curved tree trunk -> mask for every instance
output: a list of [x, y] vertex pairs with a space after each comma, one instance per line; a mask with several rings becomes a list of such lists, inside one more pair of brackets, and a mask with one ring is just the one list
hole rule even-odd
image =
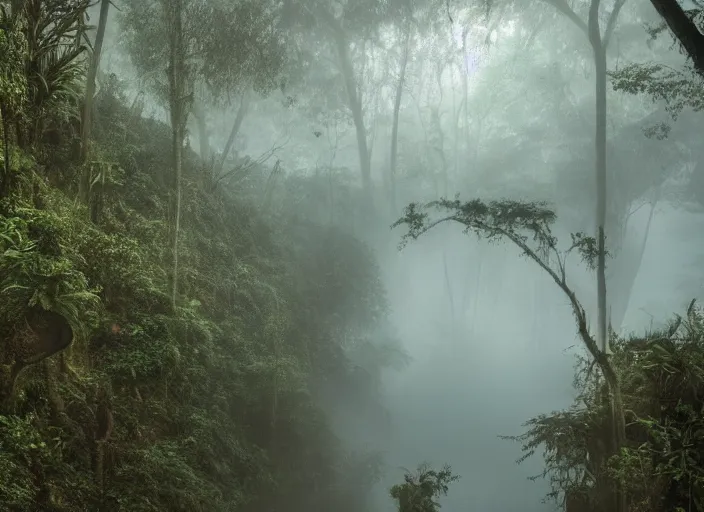
[[358, 150], [362, 183], [365, 195], [365, 199], [369, 208], [373, 209], [373, 196], [371, 176], [371, 164], [366, 129], [364, 122], [363, 112], [361, 100], [357, 84], [355, 79], [354, 70], [349, 52], [348, 42], [344, 34], [340, 28], [334, 28], [335, 43], [339, 58], [341, 71], [344, 79], [349, 105], [352, 115], [355, 128]]
[[367, 132], [364, 121], [361, 95], [356, 82], [354, 69], [349, 51], [349, 45], [347, 36], [341, 23], [332, 13], [323, 8], [315, 10], [309, 7], [304, 7], [312, 16], [320, 18], [327, 27], [332, 38], [338, 58], [340, 69], [344, 82], [348, 100], [348, 105], [351, 111], [355, 128], [364, 196], [367, 205], [366, 214], [372, 213], [374, 206], [371, 172], [371, 163], [369, 147], [367, 139]]

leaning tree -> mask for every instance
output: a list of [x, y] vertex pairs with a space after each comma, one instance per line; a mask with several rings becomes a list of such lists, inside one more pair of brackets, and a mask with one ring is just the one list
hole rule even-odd
[[[556, 217], [555, 213], [542, 202], [525, 202], [510, 200], [483, 201], [479, 199], [463, 202], [457, 198], [453, 200], [443, 199], [423, 205], [412, 203], [406, 207], [405, 214], [393, 226], [406, 225], [407, 231], [402, 238], [401, 247], [411, 239], [415, 240], [438, 225], [448, 222], [454, 222], [464, 226], [464, 233], [473, 233], [489, 242], [509, 242], [520, 249], [521, 253], [547, 273], [569, 301], [579, 336], [587, 351], [604, 376], [609, 392], [612, 428], [609, 453], [613, 455], [619, 453], [625, 441], [625, 414], [619, 376], [608, 354], [597, 342], [590, 331], [585, 310], [570, 284], [567, 274], [567, 257], [576, 252], [591, 270], [596, 270], [600, 249], [597, 239], [581, 233], [571, 234], [571, 244], [566, 247], [560, 245], [552, 230]], [[613, 495], [616, 510], [623, 510], [625, 493], [616, 489]]]

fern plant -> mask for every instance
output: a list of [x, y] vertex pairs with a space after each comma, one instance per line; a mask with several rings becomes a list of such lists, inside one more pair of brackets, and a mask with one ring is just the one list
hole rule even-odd
[[[90, 288], [84, 275], [75, 269], [71, 261], [60, 254], [52, 254], [47, 246], [58, 245], [57, 240], [35, 239], [29, 235], [33, 223], [19, 217], [0, 217], [0, 288], [0, 317], [9, 323], [20, 317], [28, 308], [37, 305], [60, 314], [65, 317], [76, 333], [85, 336], [95, 320], [100, 303], [96, 290]], [[48, 220], [51, 226], [52, 216], [35, 211], [35, 223], [40, 224]], [[45, 251], [40, 250], [43, 244]]]

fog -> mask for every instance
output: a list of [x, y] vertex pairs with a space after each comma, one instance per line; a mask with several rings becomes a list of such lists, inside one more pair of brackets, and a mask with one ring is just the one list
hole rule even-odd
[[[530, 482], [528, 477], [542, 473], [542, 459], [537, 455], [520, 465], [513, 463], [521, 455], [518, 445], [496, 435], [519, 435], [524, 420], [551, 411], [569, 407], [574, 397], [572, 382], [576, 354], [582, 352], [569, 305], [550, 280], [510, 247], [485, 246], [451, 228], [442, 234], [442, 246], [454, 256], [449, 266], [460, 297], [467, 273], [471, 276], [469, 294], [478, 304], [468, 304], [456, 313], [458, 335], [454, 343], [444, 328], [450, 306], [445, 286], [442, 253], [433, 242], [419, 243], [405, 250], [388, 280], [395, 322], [414, 361], [406, 371], [387, 374], [386, 399], [392, 416], [393, 435], [387, 449], [388, 474], [379, 491], [380, 510], [394, 510], [385, 495], [385, 489], [402, 478], [405, 468], [411, 468], [421, 459], [439, 465], [447, 461], [462, 477], [443, 502], [444, 510], [527, 511], [554, 510], [555, 504], [540, 502], [549, 490], [543, 481]], [[651, 227], [650, 244], [641, 268], [641, 278], [636, 281], [622, 329], [640, 332], [671, 317], [673, 304], [681, 311], [690, 298], [685, 292], [673, 293], [671, 284], [682, 278], [682, 269], [694, 261], [686, 241], [673, 239], [671, 227], [694, 221], [689, 216], [662, 210]]]
[[408, 249], [406, 268], [424, 268], [417, 278], [404, 284], [400, 295], [393, 294], [394, 318], [401, 327], [402, 337], [414, 360], [407, 371], [389, 376], [387, 397], [395, 428], [388, 459], [391, 481], [401, 476], [400, 468], [413, 467], [414, 461], [427, 460], [435, 464], [448, 463], [463, 477], [445, 502], [447, 510], [463, 510], [467, 505], [476, 510], [546, 510], [540, 502], [546, 487], [526, 481], [528, 477], [541, 471], [540, 460], [534, 460], [519, 467], [513, 464], [519, 453], [515, 444], [497, 438], [498, 434], [517, 435], [524, 420], [542, 412], [567, 406], [572, 399], [570, 346], [576, 341], [568, 309], [528, 262], [511, 262], [516, 251], [495, 247], [483, 248], [448, 234], [453, 247], [465, 254], [465, 258], [453, 258], [452, 274], [460, 276], [465, 268], [476, 270], [483, 258], [482, 273], [470, 285], [477, 303], [457, 312], [457, 335], [454, 341], [438, 327], [439, 306], [448, 307], [440, 255], [427, 248]]
[[[569, 406], [574, 399], [573, 378], [577, 355], [584, 353], [568, 301], [549, 276], [511, 245], [495, 244], [462, 233], [462, 226], [447, 224], [398, 250], [404, 227], [390, 229], [405, 204], [452, 196], [546, 200], [557, 212], [556, 232], [566, 244], [572, 231], [594, 232], [594, 74], [590, 47], [582, 34], [546, 2], [535, 0], [533, 9], [499, 10], [500, 21], [451, 2], [448, 16], [443, 9], [421, 13], [428, 25], [413, 36], [399, 121], [397, 211], [388, 212], [382, 192], [389, 168], [394, 87], [399, 75], [400, 36], [395, 28], [380, 27], [374, 44], [363, 47], [363, 35], [351, 45], [369, 140], [371, 172], [380, 212], [372, 224], [357, 212], [342, 223], [372, 247], [381, 269], [393, 330], [411, 360], [404, 369], [385, 369], [381, 397], [387, 413], [385, 426], [358, 418], [341, 403], [329, 409], [338, 434], [350, 445], [383, 453], [383, 476], [374, 489], [373, 512], [396, 510], [387, 490], [423, 460], [437, 466], [448, 463], [461, 478], [441, 501], [445, 511], [538, 512], [556, 508], [541, 501], [549, 489], [545, 480], [529, 481], [544, 469], [540, 452], [519, 466], [520, 445], [498, 437], [521, 434], [525, 420]], [[607, 287], [614, 329], [622, 333], [641, 332], [664, 323], [701, 291], [700, 250], [688, 234], [701, 232], [702, 214], [683, 205], [676, 188], [697, 162], [698, 152], [686, 134], [702, 127], [701, 120], [687, 110], [679, 121], [670, 122], [661, 103], [609, 89], [609, 163], [612, 222], [609, 235], [617, 247], [610, 263]], [[359, 158], [356, 135], [332, 45], [317, 42], [318, 35], [297, 35], [300, 46], [319, 45], [301, 83], [268, 95], [255, 96], [233, 148], [236, 154], [272, 167], [277, 160], [285, 172], [359, 183]], [[667, 39], [646, 44], [645, 25], [659, 20], [648, 2], [629, 2], [623, 11], [609, 55], [610, 68], [651, 60], [682, 67], [684, 59]], [[122, 76], [133, 99], [144, 90], [145, 78], [130, 65], [117, 22], [109, 28], [104, 71]], [[569, 279], [595, 329], [596, 296], [595, 277], [575, 256], [568, 265]], [[214, 153], [223, 152], [237, 107], [208, 109], [209, 144]], [[650, 140], [643, 133], [653, 116], [668, 120], [674, 127], [667, 141]], [[148, 100], [143, 115], [168, 119], [156, 100]], [[190, 125], [189, 144], [196, 149], [204, 135]], [[284, 106], [286, 96], [296, 97], [296, 107]], [[588, 2], [576, 2], [581, 17]], [[469, 33], [465, 49], [462, 44], [463, 28]]]

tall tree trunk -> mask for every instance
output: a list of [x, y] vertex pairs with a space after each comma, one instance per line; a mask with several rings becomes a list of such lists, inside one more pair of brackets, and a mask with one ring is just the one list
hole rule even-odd
[[388, 198], [390, 205], [392, 216], [397, 214], [396, 180], [398, 149], [398, 133], [400, 109], [405, 80], [406, 71], [409, 54], [410, 38], [411, 30], [410, 23], [407, 23], [402, 56], [400, 65], [399, 78], [395, 93], [391, 140], [391, 147], [389, 177], [389, 187]]
[[[597, 201], [596, 206], [597, 268], [597, 336], [595, 342], [590, 336], [584, 315], [579, 311], [580, 307], [573, 293], [570, 297], [578, 321], [580, 334], [588, 350], [596, 362], [605, 378], [609, 391], [613, 432], [612, 441], [612, 453], [617, 454], [625, 442], [625, 414], [619, 378], [609, 358], [610, 350], [607, 330], [606, 261], [605, 232], [607, 196], [606, 163], [606, 136], [607, 118], [606, 75], [607, 69], [606, 50], [615, 28], [618, 16], [626, 0], [616, 0], [602, 37], [599, 21], [600, 0], [591, 0], [588, 20], [585, 24], [565, 0], [543, 0], [552, 5], [586, 35], [592, 47], [596, 72], [595, 87], [595, 114], [596, 118], [595, 139], [595, 174]], [[626, 512], [627, 495], [624, 489], [620, 488], [615, 491], [615, 511]], [[569, 295], [573, 292], [565, 290]]]
[[362, 182], [367, 208], [367, 213], [372, 213], [374, 206], [371, 173], [371, 161], [368, 146], [366, 130], [364, 122], [362, 104], [359, 91], [356, 83], [354, 70], [349, 52], [347, 37], [342, 26], [335, 16], [324, 9], [313, 10], [309, 7], [304, 7], [312, 16], [321, 18], [330, 31], [337, 52], [342, 75], [344, 80], [350, 109], [352, 113], [356, 134]]
[[[620, 7], [618, 1], [611, 15], [603, 38], [599, 26], [599, 0], [592, 0], [588, 22], [588, 35], [593, 51], [596, 75], [595, 80], [595, 113], [596, 117], [595, 140], [595, 170], [597, 201], [596, 208], [597, 234], [597, 298], [598, 320], [597, 340], [601, 354], [596, 358], [609, 388], [613, 434], [612, 441], [612, 454], [618, 454], [625, 442], [625, 413], [619, 377], [614, 368], [609, 357], [611, 353], [607, 327], [606, 260], [605, 234], [607, 197], [606, 160], [607, 98], [606, 92], [607, 74], [606, 50]], [[627, 498], [625, 489], [617, 486], [614, 505], [617, 512], [627, 512]]]
[[[96, 87], [96, 78], [99, 67], [102, 49], [107, 22], [110, 3], [110, 0], [101, 0], [99, 20], [93, 51], [88, 72], [81, 124], [81, 140], [80, 159], [83, 164], [88, 160], [91, 132], [91, 119], [93, 107], [93, 103]], [[88, 171], [84, 165], [79, 187], [82, 200], [87, 203], [89, 194], [90, 178]]]
[[214, 170], [213, 175], [216, 179], [221, 174], [227, 159], [234, 143], [235, 139], [241, 128], [243, 121], [248, 109], [250, 99], [249, 92], [245, 91], [241, 97], [240, 106], [237, 112], [234, 122], [224, 149], [216, 168]]
[[185, 71], [182, 22], [182, 0], [165, 0], [164, 6], [167, 11], [170, 31], [170, 48], [168, 72], [170, 101], [170, 116], [172, 131], [173, 187], [173, 194], [172, 255], [171, 302], [174, 310], [177, 304], [179, 261], [179, 253], [178, 246], [180, 230], [181, 194], [182, 154], [184, 135], [184, 126], [187, 119], [187, 113], [185, 107], [186, 98], [185, 91]]
[[366, 132], [363, 115], [362, 105], [358, 88], [355, 79], [354, 70], [349, 52], [348, 41], [340, 28], [335, 29], [335, 41], [350, 108], [352, 114], [355, 127], [362, 183], [368, 208], [372, 210], [374, 205], [371, 176], [371, 164]]
[[[469, 71], [469, 57], [467, 47], [467, 40], [469, 28], [465, 27], [462, 35], [463, 75], [462, 79], [463, 97], [463, 110], [464, 116], [463, 131], [466, 147], [466, 154], [469, 158], [470, 131], [469, 100], [469, 89], [468, 85]], [[476, 140], [474, 146], [474, 147], [478, 148], [478, 140]], [[476, 163], [474, 160], [472, 163]]]
[[[458, 183], [460, 165], [459, 146], [460, 126], [459, 121], [463, 106], [462, 99], [458, 103], [456, 89], [453, 85], [452, 91], [453, 106], [452, 111], [453, 127], [452, 131], [453, 135], [453, 147], [452, 151], [453, 157], [453, 177], [454, 183]], [[453, 73], [451, 80], [452, 85], [456, 82], [454, 75], [455, 71], [453, 66], [450, 71]], [[460, 71], [460, 76], [464, 72]]]
[[605, 240], [607, 197], [607, 172], [606, 149], [607, 107], [606, 87], [607, 81], [607, 64], [606, 51], [616, 26], [619, 14], [626, 0], [615, 0], [614, 6], [609, 16], [603, 36], [600, 29], [599, 18], [600, 0], [591, 0], [588, 22], [585, 26], [568, 6], [568, 15], [578, 27], [582, 27], [592, 47], [596, 72], [595, 83], [595, 112], [596, 118], [595, 141], [595, 168], [597, 203], [596, 208], [597, 240], [597, 299], [598, 321], [597, 337], [601, 350], [607, 354], [611, 353], [608, 336], [607, 298], [606, 281], [606, 251]]
[[606, 57], [604, 47], [600, 44], [594, 47], [594, 57], [596, 68], [596, 109], [595, 164], [596, 192], [597, 197], [596, 208], [597, 238], [598, 251], [597, 264], [597, 314], [598, 320], [597, 337], [601, 350], [607, 353], [611, 353], [609, 344], [607, 326], [606, 281], [606, 256], [605, 237], [607, 193], [606, 178], [606, 73]]

